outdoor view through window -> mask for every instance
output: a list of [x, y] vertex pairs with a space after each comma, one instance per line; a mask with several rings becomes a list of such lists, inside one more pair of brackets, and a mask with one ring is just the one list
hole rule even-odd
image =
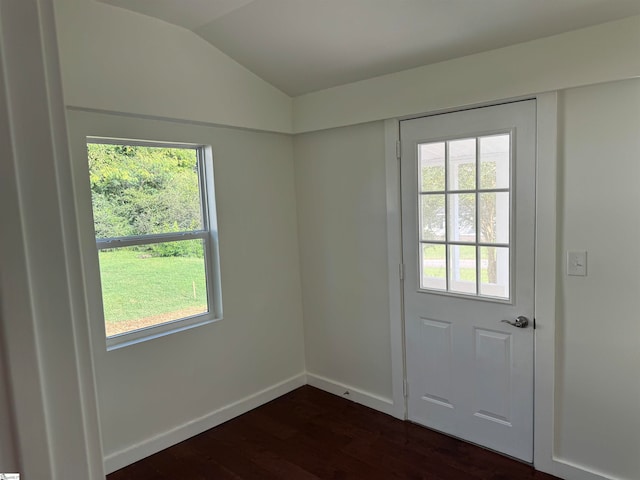
[[209, 311], [206, 258], [210, 251], [202, 149], [196, 147], [182, 148], [111, 143], [95, 143], [90, 140], [87, 146], [95, 232], [98, 251], [106, 336], [110, 337], [203, 314]]

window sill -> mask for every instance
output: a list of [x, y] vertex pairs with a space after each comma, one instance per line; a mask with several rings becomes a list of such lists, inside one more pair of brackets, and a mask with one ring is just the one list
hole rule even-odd
[[108, 337], [106, 341], [106, 350], [111, 351], [134, 345], [169, 335], [214, 323], [222, 319], [222, 317], [215, 317], [210, 313], [191, 317], [163, 324]]

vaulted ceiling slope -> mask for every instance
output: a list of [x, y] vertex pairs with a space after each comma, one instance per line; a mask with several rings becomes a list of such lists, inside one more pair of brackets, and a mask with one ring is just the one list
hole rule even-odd
[[640, 14], [640, 0], [153, 0], [98, 0], [103, 2], [155, 17], [191, 30], [257, 75], [292, 97], [343, 84], [527, 41], [626, 17]]

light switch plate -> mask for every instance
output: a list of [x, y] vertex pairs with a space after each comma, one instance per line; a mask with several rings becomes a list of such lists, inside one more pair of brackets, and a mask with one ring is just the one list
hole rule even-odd
[[567, 275], [574, 276], [587, 276], [587, 251], [567, 251]]

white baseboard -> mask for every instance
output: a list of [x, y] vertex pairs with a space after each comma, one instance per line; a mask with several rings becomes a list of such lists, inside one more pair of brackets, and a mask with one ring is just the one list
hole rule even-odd
[[336, 395], [353, 401], [357, 403], [374, 409], [392, 416], [394, 415], [394, 405], [392, 400], [353, 387], [339, 382], [334, 381], [325, 377], [307, 372], [307, 384]]
[[277, 398], [306, 384], [306, 375], [302, 373], [284, 381], [218, 409], [210, 413], [141, 442], [109, 455], [104, 458], [105, 471], [108, 474], [169, 447], [212, 428], [249, 411], [261, 405]]
[[[570, 461], [563, 459], [554, 456], [550, 464], [546, 464], [539, 469], [542, 471], [554, 475], [565, 480], [626, 480], [621, 478], [610, 476], [602, 472], [595, 471], [586, 466], [574, 463]], [[535, 469], [538, 469], [537, 464]]]

